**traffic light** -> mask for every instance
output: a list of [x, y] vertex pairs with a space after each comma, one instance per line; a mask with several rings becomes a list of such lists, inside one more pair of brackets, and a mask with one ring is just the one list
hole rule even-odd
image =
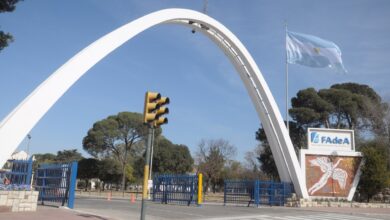
[[161, 97], [160, 93], [152, 92], [146, 92], [145, 97], [144, 118], [144, 123], [149, 123], [155, 127], [158, 127], [163, 124], [167, 124], [168, 123], [168, 119], [167, 118], [162, 116], [169, 113], [169, 109], [165, 106], [170, 103], [170, 99], [167, 97]]
[[157, 102], [158, 107], [156, 113], [156, 119], [154, 122], [154, 126], [157, 127], [158, 127], [163, 124], [167, 124], [168, 123], [168, 119], [165, 117], [161, 117], [164, 115], [169, 113], [169, 109], [164, 105], [168, 105], [170, 103], [170, 99], [167, 97], [160, 97], [160, 98]]
[[159, 101], [161, 97], [162, 96], [158, 93], [154, 92], [146, 92], [145, 97], [144, 116], [144, 123], [148, 123], [153, 122], [157, 119], [157, 110], [160, 108]]

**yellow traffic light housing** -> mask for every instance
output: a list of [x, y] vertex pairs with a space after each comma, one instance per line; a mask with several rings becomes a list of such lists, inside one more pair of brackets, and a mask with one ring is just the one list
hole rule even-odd
[[168, 97], [161, 97], [160, 93], [152, 92], [146, 92], [145, 96], [144, 117], [144, 123], [148, 124], [155, 127], [158, 127], [163, 124], [167, 124], [169, 120], [165, 117], [161, 116], [169, 113], [169, 109], [164, 105], [166, 105], [170, 103], [170, 101]]
[[161, 126], [163, 124], [167, 124], [168, 122], [168, 118], [164, 117], [160, 117], [154, 121], [154, 126], [157, 127]]
[[157, 127], [158, 127], [163, 124], [167, 124], [168, 123], [168, 119], [165, 117], [163, 117], [161, 116], [169, 113], [169, 109], [164, 105], [168, 105], [170, 103], [170, 99], [167, 97], [160, 97], [160, 98], [157, 102], [159, 106], [156, 112], [156, 119], [154, 122], [154, 126]]
[[154, 92], [146, 92], [145, 97], [144, 116], [144, 123], [149, 123], [155, 121], [157, 116], [157, 110], [160, 108], [159, 101], [161, 97], [162, 96], [158, 93]]

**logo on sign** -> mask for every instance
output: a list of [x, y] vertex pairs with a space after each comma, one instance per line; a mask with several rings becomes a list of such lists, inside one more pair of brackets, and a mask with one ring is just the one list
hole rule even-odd
[[327, 150], [337, 150], [350, 151], [354, 151], [354, 137], [353, 130], [337, 129], [315, 128], [308, 128], [307, 139], [308, 149]]
[[319, 134], [316, 132], [312, 132], [311, 135], [311, 142], [314, 143], [318, 143], [319, 141]]
[[311, 138], [311, 142], [313, 143], [330, 144], [345, 144], [349, 145], [350, 143], [350, 142], [349, 138], [345, 137], [335, 137], [325, 136], [325, 135], [320, 137], [320, 135], [316, 132], [312, 132], [310, 136]]

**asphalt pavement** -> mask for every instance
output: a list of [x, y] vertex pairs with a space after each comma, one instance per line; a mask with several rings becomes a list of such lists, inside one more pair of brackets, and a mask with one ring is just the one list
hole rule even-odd
[[[224, 206], [221, 204], [204, 204], [201, 208], [194, 205], [190, 206], [178, 205], [167, 205], [148, 202], [146, 210], [146, 216], [148, 220], [174, 220], [178, 219], [187, 220], [217, 220], [221, 219], [234, 220], [245, 220], [249, 219], [254, 220], [268, 219], [273, 220], [284, 220], [288, 219], [299, 220], [323, 219], [330, 220], [390, 220], [390, 209], [373, 209], [369, 208], [365, 209], [349, 208], [300, 208], [272, 207], [264, 206], [260, 207], [232, 206]], [[139, 219], [140, 211], [140, 202], [131, 203], [128, 199], [114, 199], [110, 201], [102, 199], [82, 197], [78, 197], [75, 205], [75, 209], [83, 212], [97, 215], [108, 218], [120, 220], [129, 219]]]
[[[390, 220], [390, 209], [374, 209], [368, 208], [364, 209], [350, 208], [306, 208], [264, 207], [224, 206], [220, 204], [204, 204], [201, 208], [194, 205], [190, 206], [176, 205], [167, 205], [148, 202], [146, 210], [146, 220], [174, 220], [178, 219], [185, 220], [321, 220]], [[49, 206], [38, 206], [37, 212], [0, 213], [0, 219], [21, 220], [87, 220], [138, 220], [140, 217], [140, 200], [133, 203], [129, 200], [125, 199], [113, 199], [107, 202], [107, 199], [97, 198], [77, 197], [74, 210]]]

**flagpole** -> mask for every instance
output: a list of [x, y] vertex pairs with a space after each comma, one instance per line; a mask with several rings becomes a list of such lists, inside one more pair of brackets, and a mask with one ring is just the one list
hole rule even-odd
[[286, 81], [286, 127], [289, 134], [289, 126], [288, 109], [289, 104], [288, 97], [288, 68], [287, 51], [287, 21], [285, 21], [285, 63]]

